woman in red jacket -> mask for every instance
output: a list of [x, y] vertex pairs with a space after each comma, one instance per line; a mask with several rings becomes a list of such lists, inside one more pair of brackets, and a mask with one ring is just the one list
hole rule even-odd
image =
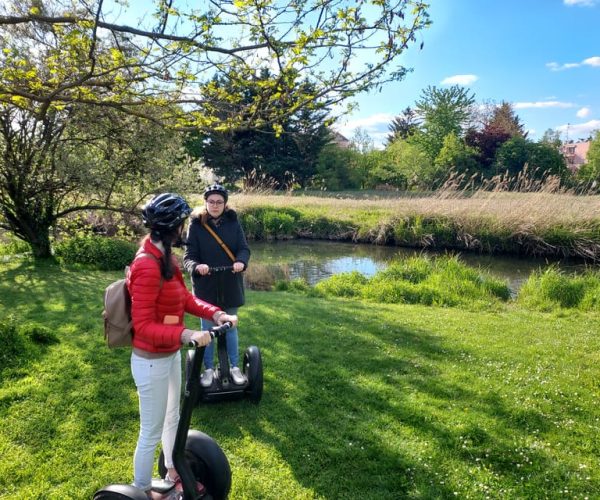
[[192, 211], [185, 200], [178, 195], [170, 193], [163, 193], [152, 198], [143, 208], [142, 215], [144, 224], [152, 231], [143, 241], [129, 270], [127, 284], [132, 299], [133, 347], [131, 358], [131, 369], [138, 393], [140, 414], [140, 431], [134, 458], [134, 485], [150, 494], [154, 457], [157, 444], [161, 440], [169, 479], [175, 481], [179, 478], [172, 461], [172, 454], [179, 417], [179, 407], [181, 384], [181, 363], [180, 348], [192, 340], [205, 347], [211, 340], [208, 332], [187, 329], [183, 322], [185, 312], [220, 324], [229, 321], [237, 325], [237, 316], [227, 314], [219, 308], [197, 298], [188, 291], [176, 259], [172, 254], [172, 247], [181, 245], [185, 221]]

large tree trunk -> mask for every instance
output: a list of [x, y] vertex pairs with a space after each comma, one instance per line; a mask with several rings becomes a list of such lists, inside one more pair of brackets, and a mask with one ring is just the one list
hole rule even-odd
[[50, 230], [53, 218], [43, 216], [43, 211], [38, 204], [36, 208], [30, 212], [25, 210], [25, 207], [21, 206], [18, 214], [7, 212], [5, 214], [13, 234], [27, 242], [31, 247], [34, 258], [38, 259], [50, 258], [52, 255], [50, 241]]
[[38, 232], [32, 240], [27, 242], [31, 245], [33, 256], [37, 259], [50, 258], [52, 255], [51, 250], [50, 239], [49, 235], [50, 235], [49, 227], [44, 230], [42, 228], [38, 228]]

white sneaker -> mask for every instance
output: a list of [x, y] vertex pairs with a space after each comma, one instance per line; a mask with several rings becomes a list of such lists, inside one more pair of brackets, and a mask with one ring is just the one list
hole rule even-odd
[[206, 388], [211, 386], [213, 382], [214, 374], [214, 370], [210, 368], [208, 369], [207, 369], [202, 373], [200, 383], [201, 381], [201, 386]]
[[233, 381], [235, 385], [241, 385], [245, 383], [246, 379], [244, 375], [243, 375], [238, 367], [234, 367], [230, 369], [230, 374]]

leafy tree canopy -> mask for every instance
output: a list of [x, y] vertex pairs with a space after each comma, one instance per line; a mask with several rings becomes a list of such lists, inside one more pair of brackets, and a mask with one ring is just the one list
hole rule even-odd
[[453, 133], [457, 136], [462, 138], [464, 129], [471, 116], [475, 98], [468, 90], [458, 85], [454, 85], [448, 88], [438, 88], [434, 86], [430, 86], [423, 90], [420, 98], [416, 103], [416, 111], [422, 122], [420, 131], [414, 135], [412, 140], [418, 143], [431, 159], [435, 160], [443, 146], [444, 138], [449, 134]]
[[600, 180], [600, 130], [596, 130], [591, 141], [590, 146], [586, 156], [586, 163], [582, 165], [577, 173], [578, 178], [586, 181], [595, 182], [595, 188]]
[[478, 152], [478, 159], [481, 165], [483, 174], [488, 176], [492, 174], [492, 168], [496, 158], [496, 154], [499, 148], [505, 143], [512, 138], [519, 138], [526, 139], [527, 133], [520, 122], [519, 117], [515, 114], [511, 104], [503, 101], [500, 105], [492, 104], [488, 105], [483, 121], [483, 125], [479, 128], [470, 128], [465, 135], [465, 141], [468, 146], [475, 148]]
[[388, 146], [398, 139], [406, 139], [415, 133], [419, 125], [419, 121], [416, 112], [410, 107], [406, 107], [399, 116], [396, 116], [388, 127], [390, 133], [386, 139]]
[[[210, 168], [222, 179], [232, 183], [240, 179], [248, 186], [267, 183], [269, 187], [280, 188], [295, 184], [305, 186], [315, 173], [317, 160], [321, 150], [331, 139], [329, 128], [328, 110], [317, 101], [314, 106], [302, 108], [284, 118], [279, 124], [278, 133], [274, 133], [273, 128], [266, 124], [259, 127], [230, 130], [208, 130], [201, 133], [195, 144], [197, 153]], [[240, 93], [242, 103], [250, 101], [260, 94], [263, 81], [273, 78], [269, 71], [265, 70], [244, 87], [236, 86], [232, 80], [224, 77], [216, 78], [211, 83], [214, 88], [225, 88], [228, 94]], [[306, 80], [297, 87], [300, 92], [312, 92], [315, 86]], [[222, 111], [227, 107], [225, 102]]]
[[[429, 25], [427, 5], [419, 1], [370, 0], [356, 3], [345, 0], [321, 0], [315, 3], [304, 0], [229, 0], [201, 3], [199, 8], [184, 0], [159, 0], [143, 3], [147, 10], [133, 13], [122, 0], [26, 0], [0, 3], [0, 120], [3, 126], [0, 136], [0, 224], [31, 243], [37, 256], [49, 256], [49, 229], [56, 219], [72, 211], [100, 207], [113, 208], [114, 194], [142, 194], [158, 188], [157, 167], [164, 175], [165, 157], [156, 150], [162, 147], [165, 155], [178, 141], [163, 141], [159, 127], [204, 131], [224, 131], [266, 128], [282, 133], [284, 123], [305, 108], [317, 109], [348, 102], [354, 95], [402, 78], [408, 70], [397, 62], [403, 51], [416, 42], [418, 33]], [[250, 92], [229, 92], [226, 86], [215, 85], [215, 76], [228, 78], [236, 89], [252, 88]], [[274, 77], [256, 80], [257, 73], [268, 68]], [[122, 133], [114, 131], [123, 125]]]
[[[345, 102], [355, 94], [378, 88], [386, 82], [402, 79], [408, 70], [397, 62], [401, 53], [417, 40], [418, 33], [430, 23], [425, 2], [414, 0], [369, 0], [358, 2], [343, 0], [266, 0], [259, 2], [248, 0], [225, 0], [218, 2], [205, 2], [192, 9], [192, 3], [181, 0], [156, 0], [143, 12], [133, 13], [122, 1], [88, 0], [26, 0], [19, 2], [3, 2], [0, 12], [0, 102], [27, 109], [42, 117], [51, 109], [74, 103], [102, 105], [178, 127], [231, 129], [272, 124], [275, 128], [282, 118], [318, 100], [328, 106]], [[262, 81], [261, 93], [246, 103], [238, 94], [229, 94], [210, 84], [214, 75], [225, 75], [242, 85], [256, 75], [258, 68], [268, 68], [278, 77]], [[298, 91], [298, 83], [308, 78], [315, 86], [312, 92]], [[224, 115], [218, 111], [225, 101], [235, 112]], [[149, 103], [155, 109], [153, 115], [144, 112]]]
[[522, 137], [513, 137], [507, 141], [498, 149], [496, 157], [496, 167], [498, 172], [506, 171], [509, 175], [516, 176], [525, 171], [532, 179], [540, 179], [549, 176], [557, 176], [563, 179], [569, 178], [570, 174], [566, 166], [565, 160], [562, 154], [552, 145], [542, 142], [536, 143]]

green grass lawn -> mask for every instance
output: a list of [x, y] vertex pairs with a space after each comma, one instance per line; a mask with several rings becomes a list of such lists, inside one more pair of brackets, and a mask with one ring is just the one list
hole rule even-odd
[[[197, 407], [191, 425], [215, 437], [228, 456], [233, 472], [232, 499], [567, 498], [598, 498], [600, 494], [600, 316], [590, 313], [549, 314], [524, 311], [513, 304], [490, 312], [438, 307], [369, 304], [354, 300], [330, 300], [277, 292], [248, 292], [248, 303], [240, 313], [240, 346], [257, 345], [262, 351], [265, 381], [263, 398], [259, 406], [243, 401]], [[103, 288], [122, 273], [64, 270], [52, 264], [17, 260], [0, 264], [0, 317], [13, 316], [52, 328], [61, 342], [31, 351], [22, 366], [0, 372], [0, 498], [89, 499], [103, 484], [132, 481], [132, 457], [137, 435], [137, 399], [129, 368], [129, 350], [109, 351], [103, 343], [101, 317]]]

